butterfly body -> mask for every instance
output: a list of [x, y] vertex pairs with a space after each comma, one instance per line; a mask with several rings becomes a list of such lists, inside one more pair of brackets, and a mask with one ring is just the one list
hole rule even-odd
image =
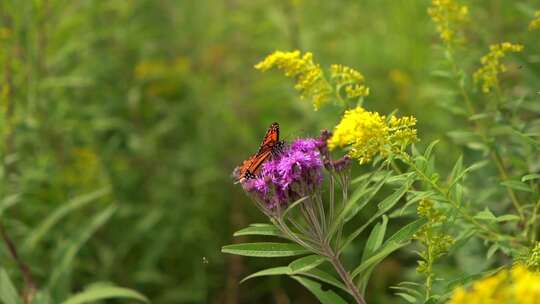
[[264, 163], [265, 162], [274, 156], [278, 155], [282, 150], [284, 143], [279, 140], [279, 124], [275, 122], [271, 124], [271, 125], [265, 135], [257, 153], [256, 153], [243, 162], [235, 171], [235, 175], [240, 182], [246, 179], [255, 178], [260, 172]]

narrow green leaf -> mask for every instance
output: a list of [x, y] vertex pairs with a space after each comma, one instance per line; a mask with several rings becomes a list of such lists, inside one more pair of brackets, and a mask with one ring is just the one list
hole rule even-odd
[[416, 303], [416, 298], [413, 296], [406, 293], [395, 293], [395, 295], [399, 296], [406, 300], [407, 302], [412, 303]]
[[498, 244], [496, 242], [495, 244], [491, 245], [486, 254], [486, 259], [489, 260], [496, 252], [499, 248]]
[[374, 191], [378, 191], [380, 188], [391, 174], [391, 172], [386, 172], [376, 185], [373, 187], [368, 187], [371, 181], [376, 172], [370, 174], [370, 178], [359, 186], [357, 188], [352, 194], [341, 210], [336, 218], [332, 222], [332, 224], [329, 230], [329, 235], [333, 235], [336, 231], [342, 221], [346, 221], [352, 217], [351, 213], [352, 214], [356, 214], [366, 206], [369, 201], [368, 199], [364, 199], [361, 203], [357, 205], [358, 200], [359, 200], [369, 193], [372, 192], [374, 196]]
[[60, 277], [66, 273], [67, 273], [80, 248], [82, 247], [99, 228], [107, 222], [117, 209], [115, 205], [110, 205], [104, 210], [94, 216], [88, 224], [82, 225], [82, 229], [73, 239], [69, 241], [65, 250], [62, 250], [63, 254], [58, 265], [55, 266], [48, 283], [48, 287], [52, 289]]
[[518, 181], [512, 180], [506, 180], [508, 181], [501, 182], [501, 185], [511, 188], [518, 191], [530, 192], [534, 192], [530, 187], [528, 184]]
[[286, 266], [280, 266], [282, 267], [277, 267], [265, 269], [254, 273], [246, 277], [239, 282], [242, 283], [250, 279], [257, 277], [267, 276], [284, 275], [288, 275], [292, 273], [290, 267]]
[[540, 179], [540, 174], [530, 174], [523, 176], [521, 180], [522, 182], [526, 182], [530, 180]]
[[426, 219], [422, 218], [408, 224], [389, 237], [378, 250], [362, 262], [352, 273], [353, 277], [368, 271], [372, 267], [373, 267], [394, 251], [408, 244], [413, 236], [427, 221]]
[[485, 274], [483, 273], [479, 273], [475, 274], [471, 274], [473, 275], [467, 274], [459, 277], [455, 279], [449, 281], [446, 285], [445, 291], [446, 290], [452, 290], [457, 287], [460, 286], [464, 286], [477, 279], [483, 276]]
[[91, 303], [102, 300], [118, 298], [136, 300], [142, 302], [149, 303], [148, 299], [143, 295], [135, 291], [130, 289], [112, 286], [94, 286], [96, 287], [91, 287], [71, 297], [61, 304], [76, 304]]
[[256, 225], [251, 225], [234, 233], [235, 237], [239, 236], [252, 235], [257, 235], [274, 236], [283, 237], [283, 236], [279, 230], [274, 225], [268, 224], [258, 224]]
[[321, 264], [326, 260], [326, 258], [318, 255], [310, 255], [298, 259], [294, 261], [289, 264], [289, 268], [290, 268], [292, 273], [295, 274], [302, 272], [308, 271], [314, 268], [315, 268]]
[[372, 230], [365, 245], [362, 257], [362, 261], [365, 261], [366, 258], [371, 255], [382, 245], [384, 238], [388, 221], [388, 217], [383, 214], [383, 219], [381, 223], [377, 223]]
[[[363, 262], [369, 257], [373, 255], [376, 251], [382, 245], [388, 222], [388, 217], [385, 215], [383, 215], [383, 219], [381, 223], [377, 223], [372, 230], [369, 236], [363, 251], [362, 257], [361, 261]], [[358, 285], [362, 293], [364, 293], [372, 271], [374, 267], [370, 267], [368, 270], [367, 268], [358, 280]]]
[[1, 300], [3, 304], [20, 304], [21, 302], [16, 289], [14, 286], [7, 273], [3, 268], [0, 268], [0, 300]]
[[282, 217], [285, 218], [287, 214], [300, 204], [304, 202], [308, 197], [308, 195], [297, 200], [287, 207], [287, 209], [283, 211]]
[[[403, 286], [400, 282], [399, 286], [391, 286], [390, 289], [394, 289], [396, 290], [405, 292], [410, 295], [414, 295], [416, 298], [420, 298], [422, 297], [422, 293], [417, 289], [421, 289], [416, 286], [414, 288]], [[422, 285], [419, 286], [422, 287]]]
[[449, 186], [448, 188], [450, 189], [463, 178], [464, 178], [464, 176], [470, 172], [477, 170], [483, 167], [489, 163], [489, 161], [485, 160], [483, 160], [475, 163], [465, 169], [456, 176], [453, 176], [452, 181]]
[[476, 219], [490, 221], [496, 221], [497, 219], [493, 213], [486, 207], [483, 211], [478, 212], [474, 217]]
[[401, 243], [406, 242], [412, 239], [413, 235], [425, 224], [428, 222], [425, 218], [421, 218], [419, 219], [414, 221], [406, 225], [399, 230], [391, 236], [385, 241], [385, 245], [393, 242], [396, 243]]
[[300, 255], [305, 254], [310, 252], [297, 244], [289, 243], [284, 243], [262, 242], [259, 243], [248, 243], [228, 245], [222, 247], [222, 252], [225, 253], [240, 255], [244, 256], [261, 257], [283, 257]]
[[410, 186], [410, 182], [408, 182], [403, 185], [396, 191], [381, 202], [378, 205], [379, 211], [383, 213], [386, 212], [392, 208], [401, 198], [408, 190]]
[[8, 209], [20, 202], [20, 195], [16, 194], [12, 194], [14, 195], [8, 195], [3, 198], [0, 202], [0, 218], [6, 209]]
[[458, 159], [454, 165], [452, 170], [448, 179], [452, 185], [453, 183], [454, 185], [454, 181], [458, 182], [456, 180], [463, 170], [463, 157], [461, 154]]
[[104, 188], [97, 190], [90, 193], [78, 196], [63, 204], [48, 216], [32, 231], [24, 242], [23, 247], [27, 250], [31, 251], [48, 232], [55, 225], [64, 217], [70, 213], [85, 206], [99, 198], [100, 198], [110, 193], [110, 188]]
[[387, 244], [381, 248], [374, 254], [364, 261], [357, 267], [353, 271], [351, 275], [353, 278], [365, 271], [367, 269], [381, 262], [385, 258], [393, 252], [402, 247], [408, 243], [396, 243], [392, 242]]
[[498, 222], [515, 221], [519, 221], [520, 219], [520, 217], [516, 215], [512, 214], [505, 214], [507, 215], [503, 215], [496, 218], [497, 223]]
[[331, 290], [323, 290], [321, 284], [315, 281], [308, 279], [304, 277], [296, 276], [292, 276], [290, 277], [297, 281], [305, 287], [323, 304], [347, 304], [347, 302], [341, 298], [341, 297]]
[[303, 276], [311, 277], [334, 286], [335, 287], [342, 289], [344, 291], [348, 292], [348, 291], [345, 285], [344, 285], [332, 275], [322, 270], [315, 268], [312, 269], [301, 274]]
[[380, 203], [378, 205], [379, 209], [377, 213], [373, 216], [365, 223], [350, 234], [346, 239], [340, 249], [340, 251], [345, 248], [357, 237], [375, 220], [382, 215], [389, 211], [401, 198], [405, 194], [409, 188], [412, 182], [412, 177], [409, 181], [388, 197]]
[[[351, 219], [363, 209], [380, 190], [387, 181], [391, 174], [391, 172], [386, 173], [375, 185], [367, 188], [365, 192], [362, 192], [360, 196], [357, 197], [351, 196], [352, 199], [348, 201], [344, 209], [345, 218], [345, 222], [347, 222]], [[357, 201], [365, 195], [367, 195], [360, 204], [356, 204], [356, 200]], [[341, 220], [338, 216], [337, 221]]]
[[436, 141], [431, 142], [425, 150], [424, 153], [424, 158], [428, 160], [431, 158], [431, 155], [434, 148], [439, 142], [439, 140], [434, 140]]

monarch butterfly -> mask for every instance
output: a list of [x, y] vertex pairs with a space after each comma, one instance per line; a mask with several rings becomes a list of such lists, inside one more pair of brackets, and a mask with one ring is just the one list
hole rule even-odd
[[276, 121], [270, 125], [270, 126], [265, 135], [257, 153], [253, 155], [243, 162], [240, 166], [235, 169], [235, 175], [239, 181], [246, 179], [254, 178], [260, 172], [263, 163], [272, 157], [280, 153], [283, 147], [284, 142], [279, 140], [279, 125]]

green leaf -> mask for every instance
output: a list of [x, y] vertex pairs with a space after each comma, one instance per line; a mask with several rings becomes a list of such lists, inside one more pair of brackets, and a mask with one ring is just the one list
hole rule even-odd
[[457, 183], [467, 174], [470, 172], [477, 170], [483, 167], [489, 163], [489, 161], [485, 160], [483, 160], [475, 163], [468, 167], [467, 168], [456, 175], [452, 175], [452, 181], [449, 186], [448, 188], [450, 189]]
[[71, 266], [73, 261], [81, 247], [82, 247], [99, 228], [107, 222], [117, 209], [115, 205], [110, 205], [104, 210], [94, 216], [89, 223], [83, 225], [81, 230], [73, 239], [69, 240], [66, 247], [62, 252], [62, 256], [59, 264], [55, 266], [48, 283], [48, 287], [52, 289], [62, 275], [66, 274]]
[[[372, 230], [365, 245], [361, 261], [365, 261], [368, 257], [372, 256], [381, 245], [382, 245], [388, 222], [388, 217], [385, 215], [383, 215], [383, 219], [381, 223], [377, 223]], [[362, 293], [364, 293], [372, 271], [374, 267], [369, 267], [362, 275], [358, 282], [359, 287]]]
[[14, 286], [7, 273], [3, 268], [0, 268], [0, 300], [1, 300], [3, 304], [20, 304], [21, 302], [16, 289]]
[[340, 249], [340, 251], [347, 246], [357, 237], [375, 220], [379, 217], [384, 214], [392, 208], [401, 198], [407, 191], [412, 183], [413, 178], [413, 177], [409, 180], [397, 190], [380, 203], [378, 205], [379, 211], [373, 216], [363, 225], [350, 234], [344, 242]]
[[347, 210], [345, 221], [347, 222], [351, 219], [366, 206], [385, 184], [388, 180], [391, 175], [391, 172], [389, 172], [383, 176], [376, 184], [368, 188], [367, 195], [360, 204], [353, 204], [351, 208], [351, 210]]
[[428, 160], [431, 158], [431, 155], [434, 148], [439, 142], [439, 140], [434, 140], [436, 141], [431, 142], [425, 150], [424, 153], [424, 158]]
[[317, 255], [311, 255], [304, 257], [300, 258], [292, 262], [287, 266], [276, 267], [262, 270], [252, 274], [244, 278], [240, 283], [242, 283], [250, 279], [257, 277], [265, 276], [284, 275], [290, 275], [303, 273], [309, 271], [313, 269], [322, 263], [326, 260], [325, 258]]
[[345, 285], [344, 285], [332, 275], [322, 270], [315, 268], [312, 269], [301, 274], [303, 276], [311, 277], [334, 286], [348, 292], [348, 291]]
[[522, 182], [526, 182], [530, 180], [540, 179], [540, 174], [530, 174], [523, 176], [521, 180]]
[[506, 180], [508, 181], [501, 182], [501, 185], [511, 188], [518, 191], [530, 192], [534, 192], [527, 184], [519, 181], [511, 180]]
[[399, 296], [406, 300], [407, 302], [412, 303], [416, 303], [416, 298], [413, 296], [406, 293], [396, 293], [395, 295]]
[[411, 184], [410, 181], [408, 181], [392, 194], [386, 198], [381, 202], [378, 205], [379, 211], [381, 214], [386, 212], [392, 208], [401, 198], [408, 190]]
[[411, 240], [414, 235], [423, 225], [427, 223], [427, 221], [424, 217], [414, 221], [406, 225], [399, 230], [391, 236], [385, 241], [385, 244], [388, 244], [392, 242], [399, 243], [407, 242], [407, 241]]
[[371, 255], [382, 245], [388, 222], [388, 217], [383, 214], [383, 219], [381, 223], [377, 223], [372, 230], [365, 245], [362, 257], [362, 261], [365, 261], [366, 258]]
[[254, 235], [258, 235], [273, 236], [284, 237], [281, 233], [278, 228], [277, 229], [274, 225], [268, 224], [254, 224], [247, 227], [236, 232], [235, 232], [233, 236], [238, 237], [236, 236]]
[[315, 281], [308, 279], [304, 277], [296, 276], [290, 277], [297, 281], [305, 287], [312, 293], [313, 293], [318, 300], [323, 304], [347, 304], [347, 302], [341, 298], [341, 297], [331, 290], [323, 290], [321, 284]]
[[43, 220], [29, 235], [23, 244], [23, 247], [27, 250], [31, 251], [48, 232], [55, 225], [64, 217], [76, 210], [84, 207], [90, 203], [110, 193], [110, 188], [103, 188], [98, 190], [97, 190], [90, 193], [78, 196], [63, 204]]
[[474, 217], [476, 219], [490, 221], [496, 221], [497, 219], [493, 213], [486, 207], [483, 211], [478, 212]]
[[112, 286], [94, 286], [96, 287], [91, 287], [71, 297], [61, 304], [76, 304], [91, 303], [102, 300], [118, 298], [136, 300], [147, 303], [149, 302], [147, 298], [143, 295], [133, 290], [125, 288]]
[[353, 278], [362, 273], [369, 268], [376, 265], [393, 252], [402, 247], [408, 243], [398, 243], [392, 242], [387, 244], [381, 248], [374, 254], [364, 261], [357, 267], [353, 271], [351, 275]]
[[259, 243], [248, 243], [228, 245], [222, 247], [222, 252], [225, 253], [240, 255], [244, 256], [261, 257], [283, 257], [300, 255], [305, 254], [310, 252], [297, 244], [289, 243], [284, 243], [262, 242]]
[[14, 195], [8, 195], [3, 198], [0, 202], [0, 218], [1, 218], [4, 211], [10, 208], [20, 202], [20, 195], [16, 194], [12, 194]]
[[512, 214], [507, 214], [497, 217], [496, 220], [497, 222], [514, 221], [519, 221], [520, 219], [520, 217], [516, 215]]
[[308, 195], [297, 200], [288, 206], [286, 210], [283, 212], [282, 217], [285, 218], [287, 214], [300, 204], [304, 202], [307, 198], [308, 200]]
[[456, 182], [457, 177], [460, 176], [460, 175], [463, 170], [463, 157], [461, 154], [458, 159], [454, 165], [449, 177], [449, 182], [450, 180], [453, 185], [455, 180]]
[[289, 268], [290, 268], [292, 273], [295, 274], [302, 272], [305, 272], [317, 267], [325, 261], [326, 261], [326, 258], [318, 255], [310, 255], [298, 259], [294, 261], [289, 264]]
[[257, 277], [267, 276], [284, 275], [288, 275], [292, 273], [290, 267], [286, 266], [280, 266], [282, 267], [277, 267], [265, 269], [254, 273], [246, 277], [239, 282], [242, 283], [250, 279]]
[[368, 271], [370, 267], [373, 267], [394, 251], [406, 245], [411, 240], [413, 236], [427, 221], [426, 219], [422, 218], [408, 224], [389, 237], [379, 249], [368, 258], [362, 261], [362, 262], [353, 272], [353, 276], [355, 276]]
[[486, 254], [486, 259], [489, 260], [496, 252], [499, 248], [499, 245], [496, 243], [491, 245]]

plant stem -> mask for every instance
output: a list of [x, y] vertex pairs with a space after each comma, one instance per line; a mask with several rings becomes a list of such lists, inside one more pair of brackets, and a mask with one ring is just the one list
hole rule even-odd
[[499, 239], [504, 238], [512, 240], [518, 240], [514, 237], [501, 235], [493, 231], [489, 228], [479, 222], [473, 217], [463, 210], [458, 203], [453, 200], [450, 196], [448, 191], [444, 189], [436, 183], [434, 182], [419, 169], [405, 152], [404, 154], [400, 154], [402, 160], [408, 165], [413, 168], [416, 173], [435, 190], [441, 194], [446, 200], [461, 216], [464, 220], [475, 226], [486, 234], [488, 240], [494, 241]]
[[362, 295], [354, 283], [352, 278], [348, 272], [347, 272], [339, 258], [338, 254], [333, 251], [327, 243], [325, 250], [330, 261], [333, 266], [348, 289], [350, 294], [352, 295], [355, 300], [357, 304], [366, 304], [366, 303]]
[[[480, 135], [483, 141], [488, 147], [490, 151], [490, 156], [495, 163], [500, 177], [502, 181], [508, 180], [508, 174], [502, 158], [494, 146], [492, 146], [487, 135], [485, 126], [476, 120], [473, 120], [473, 130], [479, 135]], [[448, 46], [449, 61], [452, 65], [452, 69], [455, 76], [458, 80], [458, 86], [461, 94], [466, 104], [470, 116], [471, 115], [475, 115], [476, 111], [473, 105], [465, 87], [462, 75], [463, 75], [463, 70], [459, 67], [454, 58], [454, 53], [452, 48]], [[521, 205], [517, 196], [512, 188], [506, 185], [505, 187], [515, 209], [520, 217], [521, 221], [525, 222], [525, 216], [522, 210]], [[500, 104], [501, 96], [501, 91], [499, 86], [497, 86], [498, 97], [498, 101]]]
[[20, 258], [17, 251], [16, 247], [14, 243], [9, 236], [3, 224], [0, 221], [0, 234], [11, 256], [19, 268], [23, 278], [25, 284], [25, 288], [23, 294], [23, 300], [25, 304], [31, 303], [34, 296], [36, 292], [36, 288], [29, 268]]

